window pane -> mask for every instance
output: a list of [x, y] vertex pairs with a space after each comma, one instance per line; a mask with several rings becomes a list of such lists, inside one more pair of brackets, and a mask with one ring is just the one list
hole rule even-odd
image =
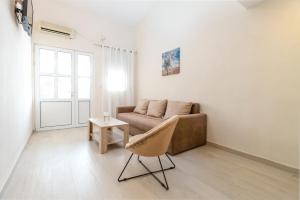
[[88, 99], [90, 98], [90, 79], [88, 78], [78, 78], [78, 98], [83, 99], [81, 98]]
[[58, 52], [58, 74], [67, 75], [71, 75], [71, 65], [72, 67], [71, 61], [72, 57], [71, 59], [71, 54], [69, 53], [62, 52]]
[[50, 50], [40, 49], [40, 73], [54, 73], [55, 71], [55, 52]]
[[85, 76], [89, 77], [90, 75], [90, 69], [91, 65], [90, 60], [90, 56], [82, 55], [78, 55], [78, 76]]
[[40, 97], [41, 99], [45, 99], [54, 98], [55, 83], [55, 79], [54, 77], [44, 76], [40, 76]]
[[58, 77], [57, 80], [58, 94], [58, 98], [69, 99], [71, 98], [71, 78], [65, 77]]

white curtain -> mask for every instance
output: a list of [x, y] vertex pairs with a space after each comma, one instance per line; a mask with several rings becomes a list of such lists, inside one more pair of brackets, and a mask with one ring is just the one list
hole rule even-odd
[[106, 47], [102, 47], [102, 56], [103, 62], [102, 75], [103, 73], [102, 80], [102, 112], [109, 112], [113, 116], [115, 116], [116, 107], [123, 105], [133, 105], [134, 97], [134, 52], [112, 48]]

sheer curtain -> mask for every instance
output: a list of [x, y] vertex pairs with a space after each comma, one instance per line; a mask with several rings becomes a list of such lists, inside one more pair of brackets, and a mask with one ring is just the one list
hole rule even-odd
[[103, 73], [102, 82], [103, 89], [102, 96], [102, 112], [109, 112], [113, 116], [115, 116], [116, 107], [122, 105], [133, 105], [134, 97], [134, 88], [133, 84], [134, 78], [134, 52], [112, 48], [106, 47], [102, 47], [102, 54], [103, 62], [102, 75]]

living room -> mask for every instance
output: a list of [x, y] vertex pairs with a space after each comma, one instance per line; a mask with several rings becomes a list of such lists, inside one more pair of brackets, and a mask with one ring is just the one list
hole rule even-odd
[[299, 173], [300, 67], [300, 2], [296, 0], [140, 1], [52, 0], [1, 0], [0, 5], [0, 72], [1, 109], [0, 134], [0, 199], [219, 199], [258, 199], [287, 200], [299, 199]]

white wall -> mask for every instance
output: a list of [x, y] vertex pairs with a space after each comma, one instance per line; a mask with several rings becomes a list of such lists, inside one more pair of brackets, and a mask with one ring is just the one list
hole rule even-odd
[[17, 25], [13, 11], [13, 0], [1, 0], [0, 3], [0, 65], [0, 143], [0, 191], [1, 191], [26, 143], [32, 132], [32, 81], [31, 52], [31, 40], [23, 30], [21, 26]]
[[[299, 104], [300, 100], [300, 1], [277, 1], [267, 1], [261, 5], [252, 9], [246, 9], [236, 2], [222, 2], [218, 1], [191, 3], [165, 3], [155, 8], [139, 26], [137, 43], [138, 47], [137, 98], [141, 98], [181, 100], [199, 102], [202, 106], [202, 111], [208, 115], [208, 141], [274, 161], [295, 168], [299, 168], [298, 159], [300, 108]], [[181, 47], [181, 74], [165, 77], [161, 76], [162, 52], [176, 48]]]
[[[82, 9], [78, 7], [73, 7], [56, 1], [40, 0], [35, 0], [34, 3], [35, 12], [34, 19], [36, 25], [34, 30], [33, 41], [35, 44], [39, 44], [63, 48], [78, 50], [88, 52], [94, 54], [94, 58], [95, 64], [94, 68], [95, 74], [95, 100], [91, 110], [92, 111], [92, 115], [97, 116], [101, 115], [102, 111], [101, 104], [101, 66], [102, 62], [101, 55], [101, 49], [93, 44], [100, 40], [102, 34], [106, 39], [104, 42], [105, 45], [130, 49], [135, 49], [136, 28], [132, 27], [128, 27], [108, 20], [103, 18], [100, 18], [94, 14]], [[38, 31], [38, 24], [41, 20], [64, 26], [75, 29], [78, 33], [75, 38], [71, 40], [47, 34]]]

